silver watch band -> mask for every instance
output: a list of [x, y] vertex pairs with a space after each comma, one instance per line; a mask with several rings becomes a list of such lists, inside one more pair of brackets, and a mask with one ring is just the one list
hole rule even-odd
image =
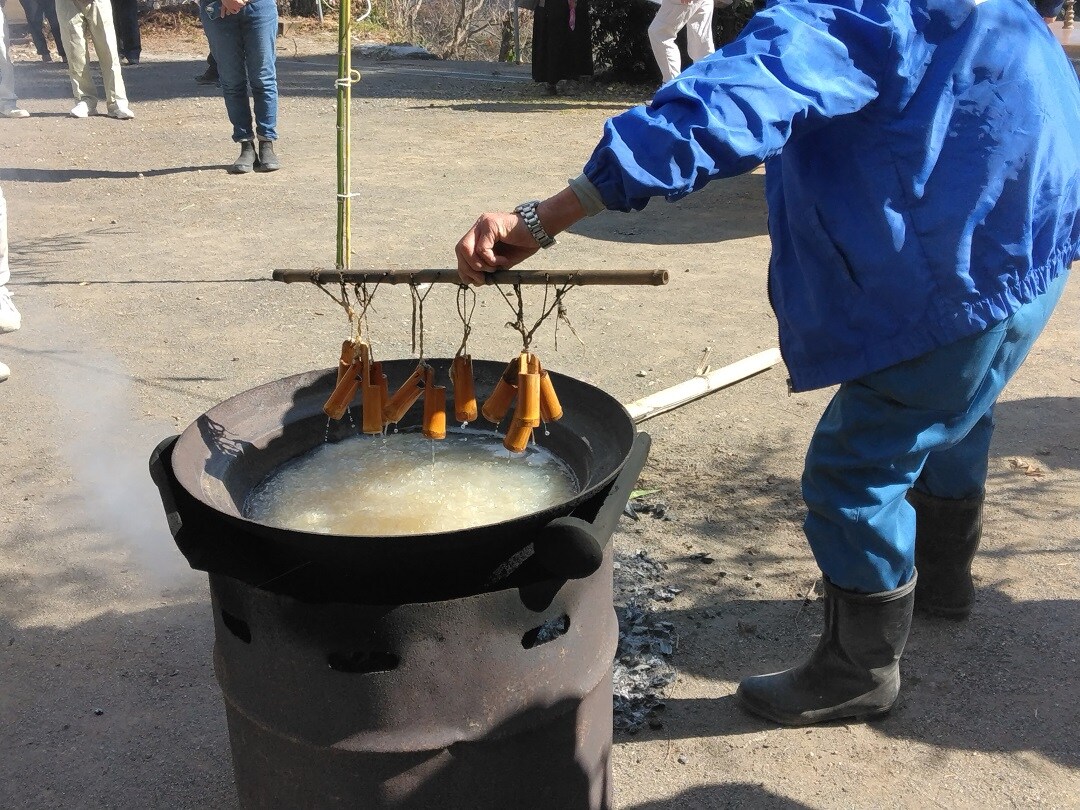
[[519, 204], [513, 211], [521, 216], [526, 226], [541, 248], [547, 248], [556, 244], [556, 240], [548, 234], [542, 225], [537, 214], [538, 200], [534, 200]]

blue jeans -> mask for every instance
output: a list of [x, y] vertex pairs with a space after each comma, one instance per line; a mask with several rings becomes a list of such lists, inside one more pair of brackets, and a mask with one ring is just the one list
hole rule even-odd
[[[221, 0], [200, 0], [199, 11], [210, 48], [217, 63], [227, 113], [233, 128], [232, 138], [236, 142], [253, 140], [257, 134], [260, 140], [276, 140], [277, 105], [278, 99], [275, 58], [278, 15], [276, 0], [252, 0], [236, 14], [220, 17]], [[252, 112], [248, 94], [249, 84], [254, 104], [254, 131], [252, 125]]]
[[962, 499], [980, 497], [984, 490], [993, 425], [992, 408], [1005, 385], [1019, 367], [1050, 316], [1069, 275], [1066, 271], [1038, 298], [1020, 308], [1014, 315], [978, 334], [840, 386], [819, 423], [808, 450], [802, 484], [808, 511], [804, 529], [820, 569], [833, 583], [847, 590], [871, 593], [893, 590], [909, 581], [914, 569], [915, 513], [905, 496], [911, 487], [941, 498]]

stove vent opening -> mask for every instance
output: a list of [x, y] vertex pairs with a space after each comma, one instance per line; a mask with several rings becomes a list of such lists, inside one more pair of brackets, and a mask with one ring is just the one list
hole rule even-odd
[[526, 632], [522, 638], [521, 642], [523, 649], [530, 649], [551, 642], [565, 634], [570, 629], [570, 620], [567, 613], [547, 621], [543, 624]]
[[365, 674], [394, 671], [401, 661], [398, 656], [385, 651], [366, 649], [361, 649], [346, 653], [330, 653], [327, 657], [327, 662], [330, 668], [336, 671], [351, 674]]
[[221, 610], [220, 614], [224, 625], [234, 636], [246, 644], [251, 644], [252, 636], [249, 624], [245, 621], [225, 610]]

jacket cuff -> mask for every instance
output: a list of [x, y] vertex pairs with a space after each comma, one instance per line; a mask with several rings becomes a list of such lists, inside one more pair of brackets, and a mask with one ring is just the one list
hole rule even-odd
[[597, 187], [589, 180], [585, 174], [581, 174], [577, 177], [568, 180], [569, 185], [579, 200], [588, 217], [607, 209]]

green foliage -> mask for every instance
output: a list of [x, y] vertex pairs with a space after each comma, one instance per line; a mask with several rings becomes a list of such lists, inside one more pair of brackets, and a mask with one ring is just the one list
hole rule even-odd
[[[660, 74], [649, 44], [647, 31], [658, 6], [647, 0], [590, 0], [593, 25], [594, 55], [597, 72], [608, 80], [634, 82], [659, 82]], [[736, 0], [729, 6], [715, 11], [713, 20], [714, 40], [718, 48], [734, 39], [754, 13], [754, 0]], [[690, 63], [684, 52], [684, 65]], [[680, 34], [680, 43], [684, 35]]]

